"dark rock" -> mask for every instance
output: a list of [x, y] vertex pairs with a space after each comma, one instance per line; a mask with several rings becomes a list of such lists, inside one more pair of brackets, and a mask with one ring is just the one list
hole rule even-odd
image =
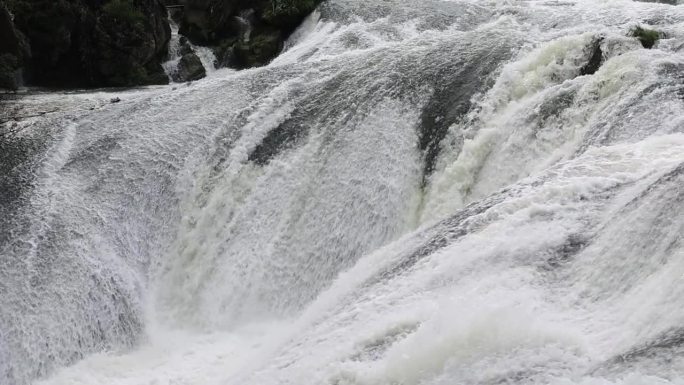
[[16, 56], [9, 54], [5, 53], [0, 55], [0, 89], [16, 90], [19, 86], [19, 82], [17, 72], [20, 67], [20, 64]]
[[252, 8], [242, 11], [237, 15], [231, 18], [230, 31], [237, 31], [237, 39], [241, 41], [248, 41], [251, 35], [253, 27], [257, 23], [256, 15], [254, 10]]
[[117, 97], [110, 99], [110, 103], [117, 103], [121, 102], [121, 99]]
[[253, 162], [260, 166], [264, 166], [279, 154], [289, 148], [293, 147], [299, 141], [306, 131], [302, 126], [300, 117], [295, 116], [288, 119], [269, 132], [248, 156], [248, 160]]
[[234, 34], [238, 31], [231, 30], [232, 26], [231, 19], [239, 12], [238, 1], [226, 0], [187, 0], [184, 8], [183, 17], [180, 27], [180, 33], [189, 38], [194, 44], [207, 45]]
[[654, 3], [658, 3], [671, 5], [675, 6], [678, 5], [678, 0], [635, 0], [641, 2]]
[[157, 0], [7, 0], [7, 5], [14, 15], [17, 28], [25, 33], [30, 43], [32, 57], [26, 67], [26, 79], [28, 84], [44, 86], [70, 87], [127, 86], [164, 83], [168, 81], [161, 66], [167, 53], [171, 32], [168, 24], [166, 8]]
[[147, 81], [146, 84], [149, 85], [165, 85], [169, 84], [169, 78], [166, 72], [165, 73], [162, 68], [162, 70], [161, 71], [157, 71], [153, 73], [149, 73], [147, 77]]
[[189, 53], [184, 55], [183, 55], [178, 64], [177, 72], [173, 76], [173, 81], [180, 82], [193, 81], [206, 77], [206, 72], [201, 61], [197, 55], [193, 53]]
[[235, 57], [238, 67], [243, 68], [247, 68], [254, 67], [266, 64], [271, 60], [278, 55], [282, 48], [283, 40], [281, 32], [274, 30], [267, 33], [265, 32], [255, 36], [247, 42], [238, 42], [234, 48]]
[[100, 82], [105, 85], [122, 86], [169, 83], [166, 76], [159, 77], [164, 74], [161, 64], [166, 57], [171, 34], [165, 7], [155, 0], [111, 0], [102, 7], [102, 13], [95, 26], [94, 46], [95, 50], [91, 58], [95, 65], [96, 74], [101, 76]]
[[15, 90], [18, 88], [21, 79], [21, 68], [23, 67], [25, 60], [29, 58], [30, 52], [26, 39], [22, 33], [16, 29], [11, 15], [5, 6], [0, 0], [0, 88]]
[[214, 47], [213, 50], [216, 57], [215, 66], [217, 68], [234, 68], [239, 67], [239, 65], [234, 46], [235, 42], [234, 40], [227, 40], [221, 45]]
[[190, 39], [194, 44], [212, 47], [216, 53], [218, 66], [244, 68], [264, 65], [271, 61], [282, 49], [285, 39], [293, 32], [306, 16], [312, 12], [322, 0], [290, 0], [286, 2], [278, 0], [186, 0], [179, 32]]
[[261, 2], [260, 12], [262, 18], [267, 24], [280, 27], [286, 32], [290, 33], [294, 31], [304, 18], [314, 10], [320, 1], [312, 0], [292, 0], [287, 2], [275, 0]]
[[592, 53], [588, 63], [585, 66], [581, 68], [580, 73], [582, 75], [591, 75], [595, 74], [603, 63], [603, 52], [601, 46], [603, 39], [599, 38], [592, 44], [591, 49]]
[[653, 30], [648, 29], [638, 26], [631, 31], [631, 36], [637, 38], [641, 43], [644, 48], [651, 49], [661, 37], [660, 32]]
[[164, 6], [166, 6], [170, 17], [176, 23], [180, 24], [183, 14], [183, 10], [184, 0], [161, 0]]
[[184, 39], [184, 41], [180, 43], [180, 48], [179, 50], [180, 56], [183, 56], [194, 52], [188, 40], [186, 39]]

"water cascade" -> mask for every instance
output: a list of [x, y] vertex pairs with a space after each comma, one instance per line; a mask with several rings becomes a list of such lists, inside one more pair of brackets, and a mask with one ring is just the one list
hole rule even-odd
[[[169, 49], [168, 60], [162, 65], [170, 81], [174, 81], [174, 77], [177, 73], [179, 69], [179, 63], [183, 55], [183, 43], [181, 45], [182, 37], [179, 33], [179, 25], [169, 17], [169, 22], [171, 29], [171, 38], [169, 42]], [[186, 44], [190, 51], [196, 55], [200, 60], [207, 74], [216, 70], [216, 56], [210, 47], [197, 46], [193, 44], [185, 38], [184, 44]]]
[[[282, 55], [266, 67], [241, 71], [217, 70], [193, 84], [120, 91], [30, 93], [3, 106], [22, 110], [13, 168], [3, 175], [0, 208], [0, 384], [221, 385], [429, 385], [468, 384], [643, 385], [684, 384], [684, 6], [619, 0], [524, 1], [416, 0], [328, 0], [293, 36]], [[638, 25], [658, 30], [662, 38], [648, 50], [629, 32]]]

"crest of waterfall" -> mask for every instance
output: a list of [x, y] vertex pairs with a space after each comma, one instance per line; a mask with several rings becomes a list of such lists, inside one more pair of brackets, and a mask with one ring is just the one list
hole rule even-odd
[[[85, 385], [315, 384], [358, 385], [534, 384], [626, 385], [681, 384], [684, 380], [684, 92], [684, 7], [665, 4], [616, 1], [328, 0], [293, 34], [282, 55], [266, 67], [241, 71], [217, 70], [191, 85], [110, 92], [34, 93], [2, 104], [26, 112], [12, 145], [20, 149], [0, 185], [17, 187], [0, 195], [0, 334], [0, 384]], [[652, 50], [645, 49], [628, 32], [638, 24], [657, 30], [664, 36]], [[599, 48], [602, 65], [593, 74], [582, 73]]]

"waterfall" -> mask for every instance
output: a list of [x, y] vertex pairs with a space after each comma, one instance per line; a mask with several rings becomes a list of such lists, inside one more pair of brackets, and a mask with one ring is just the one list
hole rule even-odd
[[[179, 25], [169, 16], [169, 24], [171, 28], [171, 37], [169, 44], [168, 60], [162, 64], [163, 68], [172, 83], [174, 80], [174, 74], [178, 72], [178, 68], [182, 55], [183, 57], [181, 39], [183, 38], [179, 33]], [[199, 58], [207, 74], [216, 71], [216, 56], [210, 47], [196, 46], [186, 39], [185, 44], [187, 44], [192, 52]]]
[[248, 10], [242, 11], [240, 15], [236, 17], [236, 21], [237, 21], [240, 27], [240, 31], [239, 35], [242, 42], [247, 43], [250, 41], [251, 34], [253, 29], [253, 24], [252, 20], [254, 17], [254, 12], [253, 8]]
[[[684, 68], [684, 7], [675, 5], [626, 1], [331, 0], [324, 2], [287, 43], [284, 52], [268, 66], [241, 71], [217, 71], [205, 79], [183, 86], [84, 92], [36, 92], [0, 102], [0, 106], [23, 111], [17, 136], [0, 146], [26, 146], [0, 184], [19, 187], [0, 196], [0, 326], [0, 384], [234, 385], [415, 385], [484, 384], [625, 385], [681, 384], [684, 380]], [[629, 32], [638, 25], [659, 31], [663, 35], [653, 49], [646, 49]], [[600, 55], [600, 68], [590, 74], [582, 69]], [[180, 45], [176, 27], [172, 41], [172, 60]]]

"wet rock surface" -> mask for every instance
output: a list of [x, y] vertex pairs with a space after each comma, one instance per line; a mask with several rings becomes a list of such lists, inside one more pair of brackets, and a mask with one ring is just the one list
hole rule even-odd
[[594, 41], [591, 47], [591, 56], [589, 60], [585, 66], [580, 69], [580, 75], [592, 75], [596, 73], [599, 69], [603, 63], [603, 51], [601, 45], [603, 38], [599, 38]]
[[2, 2], [0, 2], [0, 88], [11, 89], [15, 89], [19, 86], [20, 80], [20, 70], [25, 60], [30, 54], [26, 39], [22, 33], [15, 28], [12, 15]]
[[212, 47], [217, 54], [218, 64], [223, 67], [248, 68], [267, 64], [281, 51], [284, 41], [293, 32], [306, 16], [310, 14], [321, 1], [317, 0], [293, 0], [287, 1], [265, 0], [254, 1], [234, 0], [227, 1], [213, 0], [185, 0], [179, 32], [190, 39], [194, 44]]
[[7, 27], [6, 17], [1, 17], [0, 25], [4, 32], [13, 28], [25, 34], [31, 58], [20, 63], [27, 85], [54, 87], [82, 87], [129, 86], [167, 83], [168, 79], [164, 73], [160, 63], [166, 58], [171, 31], [168, 24], [166, 7], [158, 0], [100, 0], [96, 1], [6, 0], [5, 5], [13, 17], [12, 25]]
[[173, 80], [177, 82], [182, 82], [198, 80], [206, 76], [206, 72], [199, 57], [194, 52], [188, 52], [182, 56], [179, 62], [177, 72], [173, 74]]

